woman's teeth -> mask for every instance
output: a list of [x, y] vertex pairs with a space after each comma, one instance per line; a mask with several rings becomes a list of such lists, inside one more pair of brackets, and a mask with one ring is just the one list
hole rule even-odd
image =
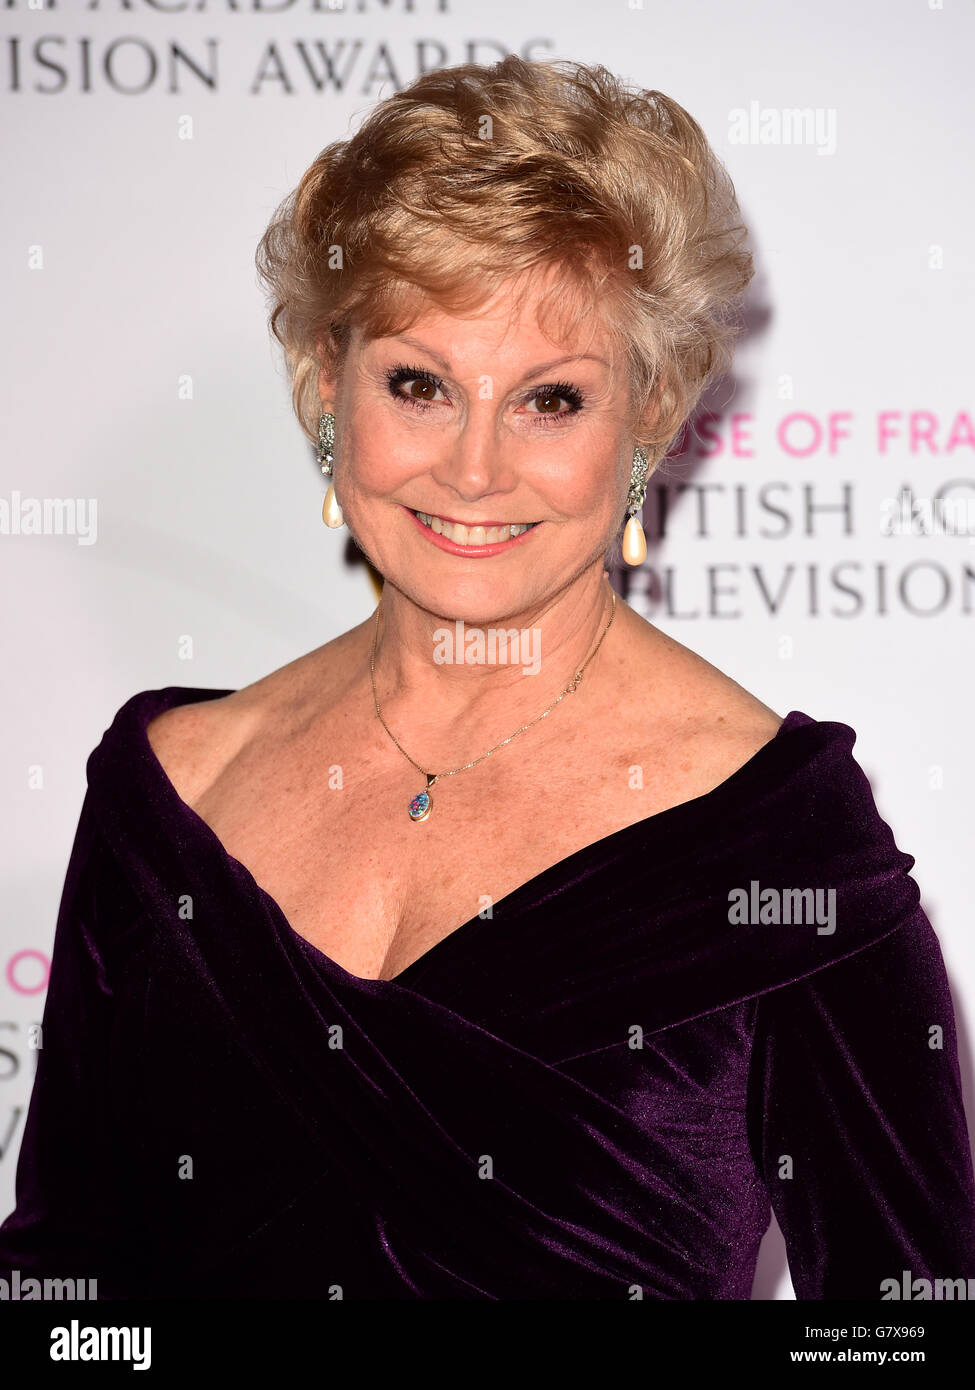
[[486, 527], [477, 525], [469, 527], [459, 523], [446, 521], [439, 517], [418, 512], [414, 513], [422, 522], [436, 533], [442, 535], [456, 544], [467, 545], [485, 545], [506, 541], [515, 537], [530, 529], [539, 523], [512, 524], [501, 526]]

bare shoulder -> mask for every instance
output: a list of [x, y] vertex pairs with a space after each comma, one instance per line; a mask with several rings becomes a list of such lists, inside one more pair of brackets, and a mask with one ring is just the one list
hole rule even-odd
[[[702, 704], [686, 731], [686, 742], [682, 745], [685, 767], [693, 766], [709, 790], [726, 780], [752, 759], [762, 748], [776, 737], [784, 719], [725, 674], [717, 671], [717, 680], [709, 676], [702, 683]], [[707, 702], [713, 695], [713, 704]]]
[[145, 733], [156, 757], [183, 801], [193, 806], [247, 746], [264, 737], [281, 737], [282, 730], [295, 722], [304, 707], [313, 704], [319, 714], [335, 696], [349, 663], [345, 660], [350, 641], [360, 629], [354, 629], [226, 696], [183, 704], [168, 709], [150, 721]]
[[233, 758], [246, 737], [244, 712], [239, 697], [243, 692], [235, 692], [231, 695], [171, 707], [150, 721], [146, 729], [146, 736], [157, 759], [182, 800], [191, 806]]
[[644, 709], [648, 708], [661, 750], [666, 750], [675, 774], [689, 777], [705, 792], [728, 778], [776, 736], [784, 718], [736, 681], [697, 653], [647, 623], [638, 640], [640, 656], [636, 669], [644, 669]]

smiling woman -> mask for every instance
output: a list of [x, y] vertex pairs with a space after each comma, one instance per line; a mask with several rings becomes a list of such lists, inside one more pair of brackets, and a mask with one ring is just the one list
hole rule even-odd
[[[59, 914], [39, 1069], [20, 1157], [17, 1209], [0, 1228], [0, 1272], [96, 1274], [102, 1296], [281, 1296], [354, 1299], [742, 1299], [750, 1296], [759, 1245], [775, 1210], [799, 1298], [879, 1298], [891, 1276], [966, 1277], [975, 1263], [975, 1205], [950, 990], [918, 889], [853, 755], [854, 731], [792, 709], [784, 717], [637, 615], [611, 588], [606, 566], [620, 544], [632, 564], [646, 555], [639, 517], [648, 477], [729, 355], [750, 265], [731, 184], [692, 117], [662, 93], [632, 91], [602, 68], [508, 60], [430, 73], [377, 107], [352, 138], [325, 148], [270, 223], [257, 256], [292, 375], [294, 408], [329, 480], [322, 517], [348, 529], [385, 582], [371, 618], [242, 690], [170, 687], [140, 691], [123, 704], [88, 762], [88, 787]], [[444, 634], [464, 634], [461, 659], [443, 660]]]

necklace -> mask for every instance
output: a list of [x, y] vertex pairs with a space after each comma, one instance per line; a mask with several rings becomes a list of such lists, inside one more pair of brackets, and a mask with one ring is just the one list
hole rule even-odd
[[588, 665], [594, 658], [615, 617], [616, 593], [612, 591], [612, 607], [609, 619], [589, 657], [576, 672], [572, 680], [547, 709], [482, 755], [460, 767], [431, 774], [414, 761], [397, 740], [383, 718], [380, 707], [375, 682], [375, 659], [378, 636], [379, 618], [379, 604], [376, 610], [376, 621], [371, 653], [370, 672], [376, 713], [384, 729], [398, 749], [417, 771], [426, 777], [426, 787], [415, 795], [409, 803], [408, 812], [410, 819], [415, 822], [423, 822], [430, 816], [433, 803], [431, 791], [437, 781], [474, 767], [544, 718], [569, 694], [576, 690]]

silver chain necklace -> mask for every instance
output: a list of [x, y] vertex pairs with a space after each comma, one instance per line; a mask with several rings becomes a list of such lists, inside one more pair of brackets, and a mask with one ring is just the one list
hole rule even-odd
[[416, 770], [427, 778], [426, 788], [417, 793], [410, 801], [408, 811], [410, 819], [415, 822], [426, 821], [431, 813], [433, 804], [431, 790], [437, 781], [474, 767], [544, 718], [569, 694], [575, 691], [580, 682], [587, 667], [595, 656], [613, 621], [616, 607], [616, 593], [612, 590], [612, 607], [609, 619], [589, 657], [576, 672], [572, 680], [545, 711], [483, 754], [460, 767], [434, 774], [429, 773], [411, 758], [390, 730], [381, 713], [375, 682], [375, 659], [378, 637], [380, 600], [376, 610], [376, 621], [371, 654], [370, 669], [372, 688], [376, 712], [380, 722], [394, 744]]

